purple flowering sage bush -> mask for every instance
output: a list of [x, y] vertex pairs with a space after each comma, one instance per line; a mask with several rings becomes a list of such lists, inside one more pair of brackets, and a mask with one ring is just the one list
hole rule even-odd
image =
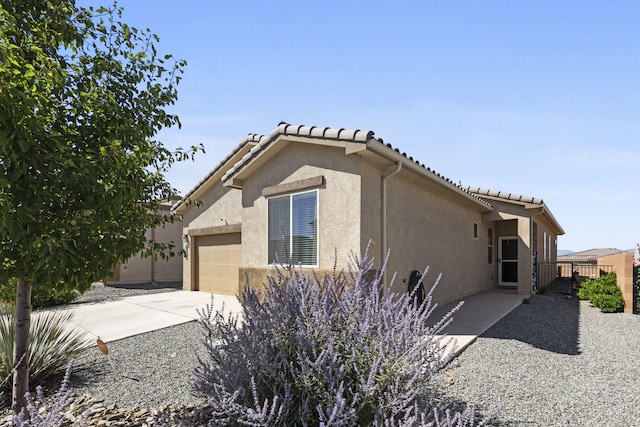
[[381, 283], [382, 273], [367, 281], [372, 264], [365, 254], [362, 258], [353, 257], [350, 270], [318, 277], [289, 266], [281, 266], [260, 291], [245, 285], [242, 296], [243, 312], [241, 319], [214, 310], [209, 306], [200, 312], [207, 350], [195, 371], [194, 389], [197, 395], [206, 397], [214, 413], [209, 425], [286, 426], [467, 426], [475, 424], [473, 410], [458, 412], [433, 405], [437, 391], [432, 376], [451, 361], [453, 354], [445, 349], [447, 338], [440, 334], [459, 306], [435, 323], [428, 318], [434, 309], [431, 290], [421, 306], [417, 306], [411, 295], [393, 293]]
[[[69, 424], [65, 413], [73, 401], [71, 389], [69, 385], [72, 361], [68, 361], [67, 365], [60, 389], [56, 393], [52, 398], [48, 399], [45, 396], [44, 390], [41, 386], [37, 386], [35, 398], [30, 391], [25, 394], [26, 406], [22, 408], [21, 412], [12, 420], [12, 427], [57, 427]], [[90, 410], [87, 409], [82, 415], [76, 426], [83, 427], [87, 426], [87, 420]]]

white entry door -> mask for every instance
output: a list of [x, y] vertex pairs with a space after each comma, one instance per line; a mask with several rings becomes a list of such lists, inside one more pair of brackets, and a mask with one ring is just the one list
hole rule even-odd
[[510, 287], [518, 287], [518, 236], [499, 236], [499, 286]]

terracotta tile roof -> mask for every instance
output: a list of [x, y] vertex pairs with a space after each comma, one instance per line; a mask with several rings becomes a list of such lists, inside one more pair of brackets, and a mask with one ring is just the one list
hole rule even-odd
[[476, 201], [491, 207], [491, 203], [485, 200], [458, 184], [421, 163], [417, 160], [389, 144], [385, 144], [382, 138], [374, 138], [375, 133], [370, 130], [350, 130], [339, 128], [322, 127], [299, 125], [294, 125], [284, 122], [280, 122], [277, 128], [267, 136], [253, 134], [254, 140], [259, 142], [242, 159], [226, 172], [222, 179], [224, 182], [249, 163], [251, 159], [264, 150], [280, 135], [295, 136], [342, 141], [365, 144], [369, 142], [379, 143], [384, 145], [405, 158], [419, 166], [427, 172], [443, 181], [443, 184], [454, 188], [458, 191], [465, 193]]
[[564, 230], [550, 211], [546, 206], [543, 199], [539, 198], [519, 195], [517, 194], [474, 187], [468, 186], [465, 190], [481, 198], [484, 197], [491, 197], [500, 199], [511, 202], [518, 202], [535, 205], [540, 208], [542, 208], [544, 214], [556, 228], [559, 235], [565, 234]]
[[259, 143], [237, 163], [225, 173], [222, 180], [225, 181], [236, 172], [243, 168], [251, 159], [264, 150], [279, 136], [284, 135], [344, 141], [348, 142], [365, 143], [370, 140], [374, 139], [374, 131], [352, 130], [346, 130], [342, 128], [321, 127], [289, 124], [285, 122], [280, 122], [277, 128], [267, 136], [261, 135], [253, 135]]
[[612, 255], [620, 253], [625, 252], [625, 251], [615, 248], [597, 248], [559, 256], [557, 257], [559, 261], [568, 261], [595, 260], [600, 257]]
[[516, 194], [486, 189], [483, 189], [479, 187], [474, 187], [468, 186], [464, 188], [468, 191], [468, 192], [482, 196], [489, 196], [503, 199], [511, 201], [516, 201], [533, 204], [543, 205], [544, 203], [543, 199], [539, 198], [524, 196]]
[[[398, 148], [394, 148], [390, 143], [384, 144], [384, 145], [420, 167], [426, 172], [440, 179], [443, 183], [443, 184], [448, 186], [453, 187], [457, 190], [462, 192], [470, 196], [475, 200], [490, 207], [492, 207], [491, 203], [485, 200], [473, 193], [469, 191], [464, 187], [434, 170], [417, 160], [414, 160], [413, 157], [409, 156], [404, 152], [401, 152]], [[381, 138], [377, 141], [383, 142]]]

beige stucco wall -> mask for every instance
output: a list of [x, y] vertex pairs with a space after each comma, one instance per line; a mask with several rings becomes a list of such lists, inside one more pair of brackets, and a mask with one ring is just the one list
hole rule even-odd
[[[388, 268], [387, 279], [389, 283], [394, 272], [398, 275], [392, 285], [393, 291], [406, 292], [406, 284], [402, 281], [408, 278], [412, 270], [424, 270], [428, 265], [429, 273], [425, 282], [426, 291], [431, 287], [441, 272], [442, 277], [434, 295], [435, 301], [443, 303], [491, 288], [495, 286], [495, 265], [488, 263], [487, 256], [488, 245], [487, 238], [488, 228], [493, 227], [493, 223], [483, 221], [481, 210], [466, 202], [461, 202], [453, 198], [436, 185], [428, 182], [409, 171], [405, 170], [387, 179], [387, 244], [391, 252]], [[474, 238], [474, 223], [478, 224], [478, 239]], [[374, 224], [373, 230], [362, 230], [373, 233], [377, 229]]]
[[[344, 148], [303, 142], [288, 142], [281, 140], [261, 161], [259, 157], [237, 178], [236, 185], [242, 185], [242, 190], [226, 188], [219, 182], [205, 194], [201, 208], [189, 207], [185, 212], [185, 234], [194, 235], [213, 228], [236, 225], [242, 229], [242, 267], [239, 273], [239, 285], [243, 286], [245, 275], [253, 286], [260, 286], [273, 271], [268, 262], [268, 196], [263, 195], [264, 189], [288, 184], [297, 188], [294, 192], [318, 190], [318, 271], [331, 271], [335, 265], [340, 269], [347, 268], [351, 253], [361, 254], [370, 242], [370, 257], [375, 258], [374, 269], [380, 268], [385, 254], [382, 235], [382, 174], [394, 170], [394, 163], [370, 151], [347, 155]], [[392, 290], [406, 292], [405, 280], [411, 271], [431, 268], [425, 284], [429, 287], [442, 272], [442, 278], [435, 294], [436, 301], [443, 303], [494, 287], [498, 284], [498, 237], [503, 236], [518, 236], [520, 260], [518, 273], [520, 293], [531, 294], [532, 259], [530, 246], [534, 241], [539, 248], [542, 233], [551, 229], [541, 218], [534, 237], [531, 215], [524, 207], [493, 200], [494, 212], [480, 206], [407, 168], [387, 180], [387, 247], [392, 251], [386, 277], [388, 282], [397, 273]], [[184, 259], [184, 282], [187, 289], [192, 281], [190, 275], [194, 268], [193, 256]], [[487, 260], [489, 227], [493, 230], [493, 262]], [[322, 183], [300, 188], [300, 182], [323, 177]], [[549, 257], [556, 255], [555, 236]], [[474, 222], [478, 227], [478, 237], [474, 239]]]
[[183, 221], [184, 227], [181, 233], [188, 236], [188, 242], [183, 242], [183, 248], [187, 254], [182, 260], [182, 273], [183, 289], [188, 290], [194, 289], [193, 274], [195, 270], [195, 259], [192, 253], [196, 235], [209, 234], [214, 233], [218, 230], [224, 230], [226, 226], [232, 226], [241, 224], [242, 213], [241, 190], [224, 187], [218, 179], [211, 188], [200, 197], [195, 199], [202, 203], [189, 205], [183, 213]]
[[597, 265], [611, 265], [616, 274], [618, 286], [621, 290], [625, 301], [624, 313], [633, 313], [633, 285], [634, 281], [633, 274], [633, 254], [629, 252], [623, 252], [598, 258]]
[[382, 230], [381, 219], [382, 215], [381, 202], [382, 184], [381, 177], [382, 175], [381, 168], [389, 168], [387, 170], [393, 170], [393, 166], [386, 162], [378, 162], [375, 164], [366, 159], [361, 159], [361, 218], [360, 216], [361, 228], [360, 249], [363, 254], [368, 245], [369, 248], [368, 257], [373, 260], [373, 268], [379, 270], [382, 266], [385, 256], [382, 246], [382, 239], [381, 234]]
[[[178, 282], [182, 280], [182, 260], [180, 256], [176, 256], [166, 259], [150, 257], [143, 257], [138, 254], [119, 266], [114, 277], [110, 279], [107, 279], [107, 283], [116, 284], [129, 284], [151, 282]], [[163, 226], [146, 232], [146, 239], [162, 243], [174, 242], [176, 253], [182, 246], [181, 240], [182, 228], [182, 221], [178, 218], [174, 218], [174, 223], [167, 223]], [[168, 208], [163, 211], [168, 214]]]
[[545, 287], [551, 283], [556, 277], [557, 270], [554, 266], [553, 271], [549, 271], [549, 266], [557, 261], [557, 235], [554, 231], [554, 227], [545, 220], [543, 216], [537, 216], [533, 218], [534, 222], [534, 227], [535, 233], [533, 237], [533, 243], [532, 248], [537, 254], [537, 263], [543, 263], [545, 271], [538, 271], [538, 289]]
[[[542, 238], [540, 237], [545, 230], [548, 230], [548, 224], [540, 222], [544, 216], [532, 216], [532, 212], [517, 204], [493, 200], [492, 201], [495, 211], [486, 217], [496, 220], [497, 237], [518, 236], [518, 254], [519, 258], [518, 271], [518, 293], [525, 295], [529, 295], [533, 292], [532, 285], [533, 263], [533, 252], [536, 248], [542, 248]], [[538, 263], [543, 254], [538, 250]], [[554, 257], [557, 253], [555, 247], [551, 252]], [[554, 237], [552, 241], [555, 245], [557, 239]], [[499, 253], [499, 247], [496, 248], [498, 255]], [[534, 227], [534, 220], [538, 225]], [[498, 264], [497, 268], [501, 268]]]
[[324, 177], [325, 184], [318, 188], [318, 269], [332, 269], [336, 261], [339, 269], [347, 268], [350, 251], [360, 252], [360, 164], [359, 159], [356, 155], [346, 156], [343, 148], [330, 147], [313, 144], [291, 143], [274, 156], [265, 167], [257, 169], [243, 183], [243, 194], [242, 203], [244, 208], [242, 220], [243, 240], [242, 238], [243, 265], [251, 274], [251, 281], [261, 283], [259, 272], [269, 273], [267, 236], [268, 206], [267, 198], [261, 194], [264, 188], [320, 176]]

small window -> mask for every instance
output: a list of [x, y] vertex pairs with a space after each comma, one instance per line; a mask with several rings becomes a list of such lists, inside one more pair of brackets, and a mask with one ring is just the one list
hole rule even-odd
[[473, 233], [474, 239], [478, 239], [478, 225], [479, 224], [475, 223], [473, 225]]
[[488, 235], [487, 241], [488, 245], [487, 250], [488, 259], [488, 264], [492, 264], [493, 262], [493, 232], [492, 228], [488, 228], [487, 232], [488, 230], [487, 237]]
[[317, 248], [318, 244], [317, 233], [317, 191], [313, 191], [271, 198], [268, 202], [268, 263], [278, 262], [287, 263], [290, 259], [293, 265], [317, 266]]

